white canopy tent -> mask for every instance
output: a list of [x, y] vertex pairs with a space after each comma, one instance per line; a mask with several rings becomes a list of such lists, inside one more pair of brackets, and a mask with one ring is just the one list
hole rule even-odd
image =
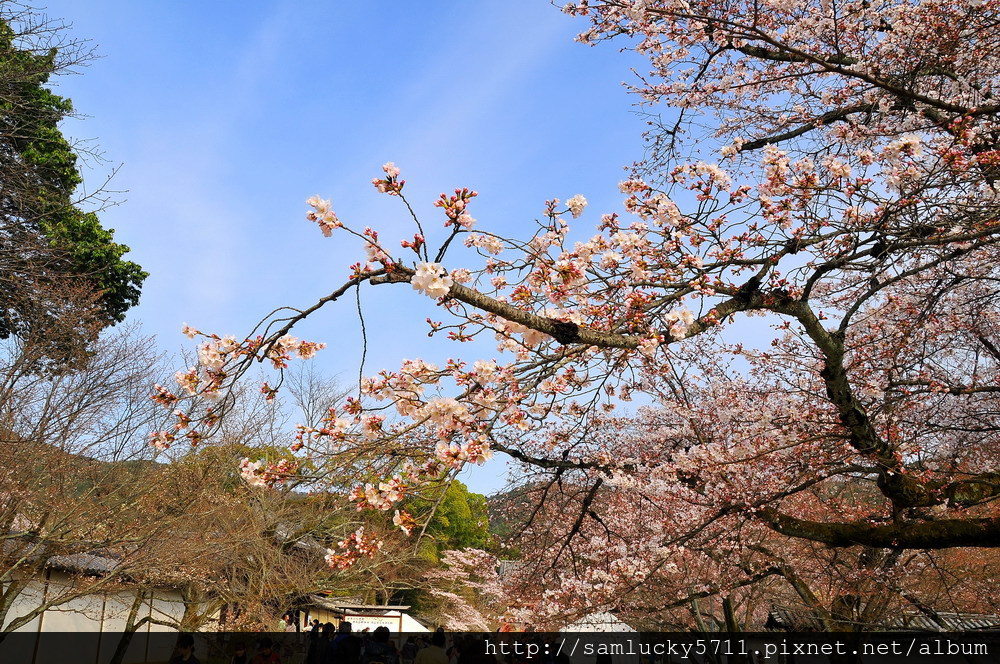
[[601, 612], [588, 615], [580, 619], [561, 628], [560, 632], [635, 632], [635, 630], [612, 614], [607, 612]]
[[[636, 661], [636, 657], [627, 655], [631, 638], [627, 634], [637, 632], [633, 628], [609, 612], [600, 612], [585, 616], [578, 620], [563, 627], [559, 632], [613, 633], [619, 636], [613, 636], [601, 637], [601, 644], [605, 653], [610, 654], [612, 664], [629, 664]], [[581, 655], [577, 653], [573, 660], [582, 664], [597, 664], [597, 653]]]

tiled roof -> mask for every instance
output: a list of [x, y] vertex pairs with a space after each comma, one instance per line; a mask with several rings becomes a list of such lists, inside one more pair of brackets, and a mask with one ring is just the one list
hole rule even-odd
[[[913, 612], [894, 616], [883, 624], [872, 626], [884, 631], [964, 631], [1000, 629], [1000, 615], [967, 614], [950, 612], [937, 612], [937, 622], [927, 614]], [[781, 606], [773, 606], [764, 629], [780, 631], [823, 631], [821, 623], [812, 612], [801, 608], [792, 608]]]

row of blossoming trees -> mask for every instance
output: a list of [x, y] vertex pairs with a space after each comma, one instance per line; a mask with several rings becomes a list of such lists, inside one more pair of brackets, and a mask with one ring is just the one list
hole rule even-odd
[[[414, 359], [362, 381], [361, 391], [300, 432], [295, 446], [313, 481], [337, 483], [347, 462], [369, 479], [352, 489], [358, 507], [387, 510], [407, 533], [423, 520], [399, 508], [404, 499], [499, 451], [524, 464], [524, 554], [508, 605], [511, 616], [543, 625], [596, 609], [612, 609], [656, 625], [759, 624], [771, 602], [793, 603], [828, 630], [882, 624], [901, 609], [935, 617], [945, 610], [992, 611], [1000, 528], [997, 442], [1000, 345], [997, 277], [1000, 35], [998, 1], [652, 0], [583, 2], [563, 9], [589, 23], [579, 38], [587, 44], [611, 40], [649, 57], [649, 68], [632, 89], [654, 113], [645, 159], [620, 186], [625, 210], [592, 217], [598, 231], [587, 238], [572, 220], [590, 216], [584, 197], [548, 201], [545, 217], [532, 237], [512, 238], [474, 227], [470, 189], [440, 196], [444, 230], [429, 233], [414, 215], [415, 235], [399, 241], [339, 219], [328, 201], [312, 197], [308, 217], [325, 234], [353, 235], [366, 253], [330, 294], [311, 306], [271, 315], [245, 340], [200, 333], [199, 365], [178, 374], [179, 396], [162, 387], [158, 398], [178, 416], [176, 428], [153, 435], [160, 446], [205, 435], [235, 402], [232, 386], [258, 361], [282, 370], [293, 356], [309, 357], [320, 347], [291, 336], [295, 324], [364, 287], [408, 287], [439, 301], [443, 322], [428, 321], [431, 331], [458, 341], [495, 338], [496, 350], [438, 365]], [[301, 472], [302, 460], [276, 466], [265, 459], [244, 465], [248, 480], [273, 485]], [[329, 554], [332, 565], [345, 565], [372, 553], [373, 543], [360, 533]], [[376, 190], [407, 202], [399, 169], [387, 163]], [[752, 315], [772, 324], [770, 337], [747, 336]], [[640, 396], [646, 407], [630, 412], [622, 404]]]

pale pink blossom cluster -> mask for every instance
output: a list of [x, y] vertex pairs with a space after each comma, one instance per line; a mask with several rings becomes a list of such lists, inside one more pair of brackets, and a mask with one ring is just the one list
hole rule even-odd
[[567, 206], [573, 218], [579, 218], [583, 213], [587, 205], [587, 201], [585, 197], [579, 194], [577, 194], [566, 201]]
[[424, 405], [421, 398], [427, 386], [436, 384], [440, 378], [439, 369], [434, 365], [419, 359], [413, 360], [403, 360], [400, 372], [381, 372], [377, 377], [367, 377], [362, 380], [361, 389], [363, 393], [379, 401], [390, 399], [394, 400], [397, 411], [400, 415], [407, 417], [415, 416]]
[[417, 524], [412, 515], [404, 510], [396, 510], [393, 519], [393, 524], [402, 530], [405, 535], [409, 536], [417, 525]]
[[[498, 345], [498, 350], [511, 350], [516, 351], [524, 347], [531, 348], [536, 346], [547, 338], [546, 334], [520, 324], [502, 319], [498, 319], [496, 324]], [[522, 336], [522, 342], [518, 343], [511, 335], [518, 334]]]
[[181, 370], [175, 372], [175, 380], [180, 387], [189, 395], [196, 395], [200, 380], [197, 367], [190, 367], [187, 371]]
[[732, 187], [732, 181], [729, 173], [714, 163], [698, 162], [691, 164], [683, 164], [674, 169], [671, 174], [674, 182], [688, 182], [690, 178], [695, 180], [695, 184], [691, 188], [701, 192], [701, 199], [709, 198], [718, 192], [729, 191]]
[[669, 332], [674, 339], [683, 339], [695, 319], [693, 312], [686, 308], [671, 310], [663, 316], [663, 320], [668, 326]]
[[745, 143], [744, 139], [737, 137], [732, 143], [721, 148], [720, 153], [724, 158], [731, 158], [736, 156], [740, 151]]
[[174, 426], [175, 431], [179, 431], [185, 429], [190, 425], [191, 421], [190, 417], [186, 413], [179, 409], [175, 409], [172, 413], [177, 420]]
[[578, 258], [574, 260], [562, 259], [555, 262], [552, 267], [558, 277], [565, 286], [572, 287], [584, 286], [587, 280], [587, 263], [583, 258]]
[[349, 498], [357, 504], [358, 510], [369, 508], [381, 510], [389, 510], [393, 504], [399, 502], [404, 498], [406, 490], [406, 484], [399, 476], [390, 478], [387, 482], [369, 483], [353, 488]]
[[[904, 183], [918, 179], [922, 173], [915, 161], [923, 155], [923, 150], [921, 138], [914, 134], [907, 134], [889, 143], [882, 151], [881, 156], [884, 161], [882, 174], [889, 189], [898, 192], [903, 190]], [[962, 158], [956, 156], [956, 160]]]
[[[220, 394], [219, 390], [225, 377], [224, 367], [230, 359], [242, 356], [245, 351], [232, 335], [221, 338], [206, 335], [207, 339], [199, 345], [197, 350], [198, 366], [175, 372], [175, 381], [189, 396], [200, 395], [211, 400], [219, 398]], [[184, 329], [186, 334], [202, 334], [185, 324]]]
[[444, 431], [451, 431], [457, 429], [470, 420], [470, 414], [467, 407], [454, 398], [448, 397], [430, 399], [418, 412], [416, 416], [428, 419]]
[[382, 539], [366, 534], [363, 525], [337, 544], [338, 550], [328, 549], [325, 558], [327, 565], [334, 569], [346, 569], [350, 567], [362, 556], [373, 558], [384, 545]]
[[239, 467], [240, 476], [248, 485], [269, 488], [285, 482], [297, 473], [299, 469], [299, 463], [293, 460], [285, 459], [280, 459], [272, 463], [267, 463], [263, 460], [253, 461], [245, 457], [241, 461]]
[[308, 360], [313, 358], [319, 350], [326, 348], [327, 343], [321, 342], [309, 342], [304, 340], [299, 342], [296, 352], [300, 359]]
[[391, 256], [379, 245], [373, 241], [369, 241], [364, 245], [366, 256], [366, 263], [369, 267], [376, 263], [388, 263], [392, 261]]
[[249, 458], [244, 457], [241, 461], [239, 467], [241, 477], [244, 481], [252, 486], [267, 486], [267, 482], [263, 479], [265, 463], [261, 460], [251, 462]]
[[[686, 225], [686, 221], [676, 203], [664, 193], [648, 189], [641, 192], [631, 192], [625, 203], [626, 209], [645, 220], [650, 220], [658, 227], [667, 229], [663, 235], [671, 241], [676, 242], [680, 236], [677, 231]], [[645, 232], [649, 228], [644, 222], [635, 222], [628, 227], [637, 232]], [[617, 219], [605, 217], [603, 224], [608, 227], [617, 226]], [[703, 183], [696, 182], [690, 185], [691, 189], [705, 188]], [[680, 180], [687, 179], [679, 170], [674, 177]], [[597, 236], [592, 240], [598, 240], [601, 236]]]
[[437, 458], [454, 468], [459, 468], [467, 462], [481, 465], [493, 456], [488, 441], [484, 438], [480, 437], [474, 440], [465, 442], [438, 442], [435, 454]]
[[642, 338], [639, 343], [638, 349], [640, 353], [647, 357], [653, 357], [661, 343], [660, 335], [652, 330], [650, 335]]
[[325, 343], [302, 341], [290, 334], [286, 334], [276, 340], [267, 351], [267, 356], [276, 368], [287, 368], [287, 362], [293, 354], [302, 359], [310, 359], [315, 356], [316, 352], [326, 347]]
[[313, 209], [306, 213], [307, 220], [317, 223], [325, 237], [330, 237], [334, 229], [342, 227], [342, 223], [338, 219], [336, 214], [331, 208], [331, 204], [329, 200], [322, 199], [318, 196], [312, 196], [305, 202]]
[[851, 165], [837, 157], [831, 155], [825, 157], [822, 162], [824, 166], [828, 169], [833, 176], [837, 178], [850, 178], [852, 173]]
[[488, 253], [494, 255], [498, 255], [503, 251], [504, 247], [503, 241], [495, 235], [478, 233], [468, 236], [464, 244], [469, 247], [474, 247], [482, 249]]
[[441, 372], [437, 365], [425, 361], [419, 358], [411, 360], [404, 358], [399, 372], [394, 375], [387, 384], [396, 394], [419, 396], [423, 395], [427, 386], [437, 384], [441, 376]]
[[448, 272], [438, 263], [421, 263], [417, 267], [414, 275], [411, 279], [411, 284], [414, 289], [436, 299], [446, 296], [455, 282]]
[[225, 358], [218, 342], [209, 340], [199, 344], [197, 353], [199, 364], [207, 369], [218, 370], [222, 368], [225, 363]]
[[789, 192], [788, 181], [790, 162], [786, 152], [772, 144], [766, 146], [763, 151], [762, 163], [765, 168], [764, 172], [765, 180], [757, 187], [761, 195], [780, 195]]
[[472, 375], [474, 376], [476, 382], [481, 385], [485, 385], [494, 380], [497, 376], [499, 369], [496, 359], [490, 360], [476, 360], [473, 365]]
[[371, 414], [361, 418], [361, 427], [360, 432], [362, 437], [367, 440], [375, 440], [385, 432], [384, 426], [385, 416], [375, 414]]
[[650, 187], [643, 179], [634, 177], [632, 178], [619, 182], [618, 188], [621, 193], [628, 194], [638, 193], [646, 190]]
[[619, 265], [624, 261], [624, 256], [618, 252], [610, 250], [602, 253], [599, 265], [603, 270], [613, 270], [619, 267]]
[[150, 444], [157, 449], [162, 450], [168, 449], [174, 440], [174, 436], [170, 432], [161, 431], [159, 432], [154, 432], [149, 434]]
[[[232, 335], [220, 339], [217, 335], [205, 335], [184, 323], [181, 331], [187, 336], [203, 335], [208, 338], [198, 346], [197, 353], [199, 364], [186, 370], [180, 370], [175, 373], [175, 381], [190, 397], [198, 394], [210, 400], [219, 399], [221, 386], [225, 377], [224, 366], [232, 358], [241, 356], [245, 351]], [[162, 403], [166, 407], [172, 404]]]
[[[158, 449], [163, 450], [169, 448], [171, 444], [175, 442], [177, 435], [183, 430], [189, 427], [192, 421], [191, 416], [179, 409], [173, 409], [173, 415], [176, 419], [172, 431], [163, 431], [151, 432], [149, 436], [150, 444]], [[154, 388], [155, 392], [151, 397], [154, 402], [163, 407], [171, 408], [179, 401], [178, 397], [167, 390], [162, 385], [156, 384]], [[202, 440], [203, 435], [194, 429], [184, 435], [192, 445], [196, 445]], [[210, 422], [214, 417], [212, 409], [208, 409], [205, 416]]]
[[903, 136], [896, 140], [889, 143], [883, 150], [883, 155], [893, 157], [903, 155], [919, 158], [923, 154], [921, 138], [918, 135], [910, 133]]

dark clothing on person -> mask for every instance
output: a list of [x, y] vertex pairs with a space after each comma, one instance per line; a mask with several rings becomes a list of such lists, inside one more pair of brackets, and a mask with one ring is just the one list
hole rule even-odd
[[334, 640], [328, 644], [326, 651], [322, 660], [322, 664], [360, 664], [360, 659], [362, 642], [359, 638], [350, 633], [342, 633], [336, 636]]
[[306, 664], [322, 664], [322, 655], [327, 641], [321, 634], [319, 624], [313, 626], [308, 635], [308, 645], [306, 659]]
[[416, 655], [418, 647], [412, 637], [409, 637], [402, 648], [401, 657], [404, 662], [412, 662]]
[[201, 664], [200, 660], [192, 653], [187, 659], [184, 659], [182, 655], [175, 655], [169, 662], [169, 664]]
[[395, 647], [389, 642], [384, 642], [373, 640], [369, 640], [365, 646], [365, 650], [361, 664], [398, 664], [398, 659]]

